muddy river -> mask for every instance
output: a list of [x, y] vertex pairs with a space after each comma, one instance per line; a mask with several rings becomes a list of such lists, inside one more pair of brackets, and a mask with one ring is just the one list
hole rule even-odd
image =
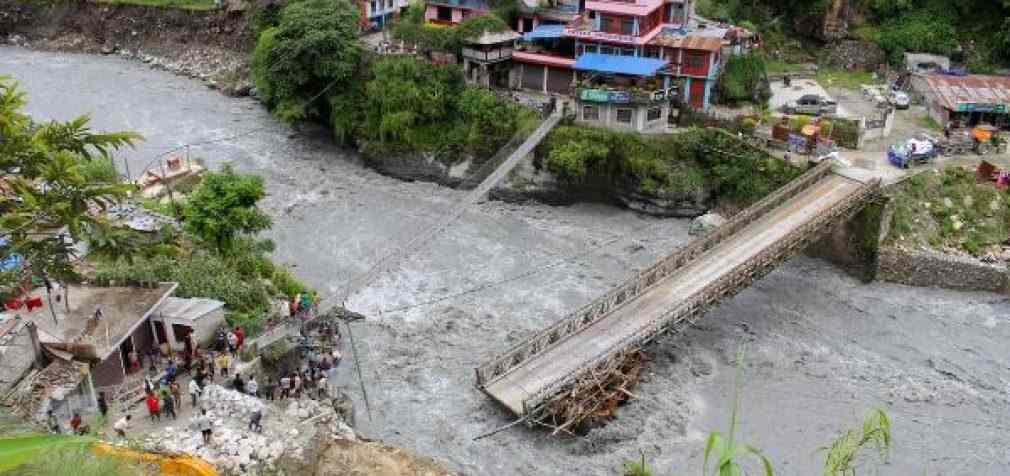
[[[798, 257], [710, 313], [685, 334], [661, 338], [649, 349], [650, 364], [633, 402], [621, 408], [616, 421], [583, 437], [551, 437], [541, 430], [518, 426], [475, 442], [472, 438], [510, 422], [510, 417], [474, 388], [473, 369], [480, 359], [501, 350], [608, 289], [628, 275], [688, 241], [686, 220], [655, 220], [607, 205], [589, 204], [566, 207], [482, 203], [412, 257], [348, 299], [347, 306], [369, 316], [354, 328], [372, 412], [370, 420], [348, 368], [343, 383], [358, 400], [358, 422], [362, 433], [427, 454], [464, 474], [513, 475], [520, 474], [615, 475], [624, 461], [645, 455], [663, 475], [700, 473], [705, 435], [712, 430], [727, 430], [733, 400], [737, 349], [746, 349], [741, 381], [738, 438], [763, 450], [781, 475], [819, 475], [823, 456], [817, 451], [843, 429], [857, 425], [866, 409], [884, 407], [892, 417], [894, 448], [880, 474], [1010, 475], [1010, 301], [1006, 296], [860, 283], [820, 260]], [[295, 131], [276, 122], [254, 100], [228, 98], [195, 82], [117, 58], [47, 53], [0, 47], [0, 74], [15, 77], [29, 94], [28, 111], [38, 119], [65, 119], [88, 112], [96, 129], [133, 129], [148, 139], [120, 161], [135, 175], [161, 152], [186, 143], [196, 143], [189, 152], [214, 167], [226, 163], [266, 178], [270, 195], [264, 205], [276, 221], [268, 236], [277, 243], [276, 257], [332, 301], [340, 301], [351, 278], [363, 272], [390, 249], [431, 224], [464, 193], [429, 184], [400, 182], [368, 170], [351, 154], [333, 146], [322, 131]], [[461, 291], [515, 277], [505, 283], [460, 296]]]

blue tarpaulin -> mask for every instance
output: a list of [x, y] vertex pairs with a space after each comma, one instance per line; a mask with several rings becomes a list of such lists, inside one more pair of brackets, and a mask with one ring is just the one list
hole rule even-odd
[[[0, 271], [7, 271], [19, 268], [24, 259], [20, 255], [12, 254], [6, 256], [0, 255]], [[0, 248], [6, 247], [8, 243], [5, 238], [0, 238]]]
[[574, 65], [574, 69], [581, 70], [630, 75], [645, 76], [652, 76], [660, 69], [667, 65], [669, 61], [653, 58], [626, 56], [622, 56], [593, 53], [586, 53], [579, 57]]
[[523, 34], [524, 40], [529, 41], [536, 39], [555, 39], [563, 36], [565, 27], [564, 25], [539, 25], [531, 31]]

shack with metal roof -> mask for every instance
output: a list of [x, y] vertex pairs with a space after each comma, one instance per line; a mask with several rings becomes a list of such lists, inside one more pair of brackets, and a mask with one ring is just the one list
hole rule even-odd
[[955, 127], [972, 127], [979, 124], [990, 124], [1003, 129], [1010, 129], [1010, 77], [985, 75], [914, 74], [911, 80], [912, 89], [924, 104], [930, 117], [943, 127], [949, 124]]

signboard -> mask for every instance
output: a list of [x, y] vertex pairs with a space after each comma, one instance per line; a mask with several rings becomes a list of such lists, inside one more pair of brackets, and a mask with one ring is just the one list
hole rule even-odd
[[565, 30], [566, 36], [581, 38], [586, 38], [627, 43], [636, 43], [636, 36], [617, 34], [598, 31], [578, 30], [569, 28]]
[[625, 91], [610, 91], [595, 89], [582, 89], [580, 93], [580, 98], [582, 101], [606, 103], [629, 103], [631, 100], [631, 94]]
[[987, 113], [987, 112], [1004, 114], [1007, 113], [1007, 105], [1003, 104], [972, 103], [971, 103], [959, 103], [956, 108], [956, 112], [974, 112]]

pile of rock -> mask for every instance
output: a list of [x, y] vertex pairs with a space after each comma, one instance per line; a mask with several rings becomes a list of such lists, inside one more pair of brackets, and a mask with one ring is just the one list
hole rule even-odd
[[[204, 445], [199, 431], [187, 423], [179, 427], [170, 427], [146, 437], [143, 442], [146, 448], [158, 451], [196, 455], [226, 473], [256, 474], [263, 471], [271, 471], [280, 457], [303, 459], [303, 449], [318, 436], [329, 437], [322, 439], [356, 439], [355, 432], [339, 418], [333, 408], [325, 402], [306, 400], [290, 400], [283, 410], [257, 398], [215, 385], [208, 385], [204, 390], [201, 402], [213, 424], [212, 443]], [[262, 432], [250, 431], [247, 426], [255, 411], [262, 412]]]

